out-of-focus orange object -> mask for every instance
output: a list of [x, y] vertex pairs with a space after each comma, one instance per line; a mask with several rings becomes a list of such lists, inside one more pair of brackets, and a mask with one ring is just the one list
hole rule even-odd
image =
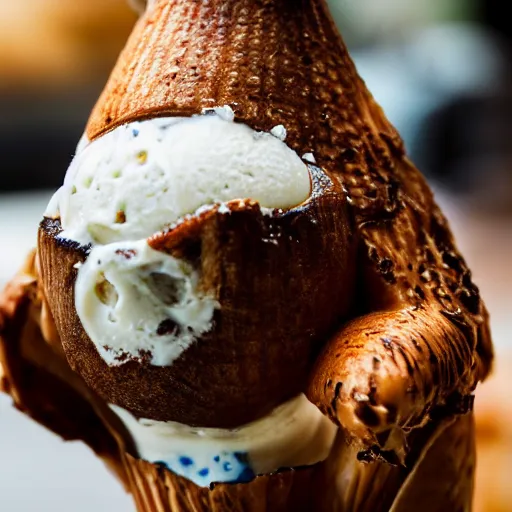
[[17, 1], [0, 1], [0, 87], [16, 86], [27, 83], [35, 87], [43, 87], [88, 82], [108, 72], [124, 43], [136, 19], [136, 15], [130, 8], [125, 0], [15, 0]]
[[474, 512], [510, 512], [512, 508], [512, 354], [502, 353], [497, 353], [495, 371], [486, 383], [477, 390], [476, 397], [477, 460], [477, 468], [474, 507]]

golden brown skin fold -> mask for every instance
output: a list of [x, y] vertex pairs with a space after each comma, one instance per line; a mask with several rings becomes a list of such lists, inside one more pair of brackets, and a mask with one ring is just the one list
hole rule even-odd
[[[242, 486], [222, 485], [208, 492], [130, 456], [122, 436], [101, 410], [101, 438], [119, 443], [110, 452], [122, 467], [121, 476], [135, 495], [139, 510], [298, 510], [291, 503], [307, 503], [320, 511], [411, 510], [470, 510], [474, 463], [474, 438], [471, 413], [473, 390], [489, 371], [493, 355], [485, 307], [426, 182], [406, 156], [401, 139], [372, 98], [356, 70], [322, 0], [210, 0], [155, 0], [138, 22], [89, 121], [86, 134], [92, 140], [123, 123], [160, 116], [189, 116], [214, 106], [231, 105], [237, 120], [264, 132], [281, 123], [287, 128], [287, 144], [300, 155], [312, 152], [317, 163], [308, 167], [323, 185], [304, 206], [265, 219], [247, 197], [238, 211], [224, 218], [215, 211], [148, 240], [154, 248], [187, 258], [201, 270], [203, 287], [213, 292], [222, 305], [212, 330], [170, 367], [154, 368], [145, 360], [110, 369], [101, 359], [83, 329], [73, 307], [74, 264], [86, 258], [85, 249], [59, 241], [60, 221], [45, 219], [38, 232], [41, 279], [36, 287], [49, 305], [43, 329], [67, 375], [74, 374], [89, 403], [116, 403], [140, 417], [228, 428], [257, 418], [301, 391], [340, 427], [339, 439], [328, 461], [307, 470], [268, 475]], [[20, 330], [28, 319], [22, 309], [34, 303], [33, 288], [19, 288], [19, 278], [4, 297], [0, 330], [4, 347], [32, 346]], [[23, 371], [9, 379], [9, 368], [20, 361], [3, 349], [12, 396], [26, 388]], [[272, 253], [262, 241], [276, 226], [283, 239], [296, 237], [302, 243], [278, 246]], [[49, 422], [37, 412], [43, 395], [26, 408], [44, 424]]]

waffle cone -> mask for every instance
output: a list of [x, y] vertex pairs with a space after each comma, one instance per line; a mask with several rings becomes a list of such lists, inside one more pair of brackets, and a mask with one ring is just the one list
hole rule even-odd
[[256, 129], [268, 131], [281, 123], [287, 128], [287, 143], [298, 152], [314, 151], [322, 163], [339, 158], [351, 141], [366, 140], [367, 130], [383, 133], [400, 143], [398, 136], [368, 93], [327, 10], [324, 0], [274, 0], [267, 2], [255, 2], [251, 0], [214, 0], [207, 3], [190, 0], [154, 0], [140, 18], [117, 62], [112, 74], [89, 119], [87, 135], [92, 140], [118, 125], [138, 119], [161, 116], [188, 116], [219, 105], [230, 105], [235, 112], [235, 119]]
[[[427, 424], [432, 408], [451, 406], [454, 413], [469, 400], [477, 384], [488, 374], [493, 352], [486, 311], [470, 273], [425, 180], [405, 156], [402, 142], [361, 80], [323, 0], [211, 0], [153, 0], [139, 20], [89, 120], [87, 135], [92, 140], [125, 122], [160, 116], [187, 116], [215, 106], [230, 105], [235, 112], [235, 120], [261, 131], [283, 124], [287, 131], [286, 143], [301, 156], [312, 152], [322, 184], [301, 207], [263, 218], [256, 205], [237, 212], [184, 222], [182, 229], [168, 229], [148, 240], [155, 249], [199, 256], [202, 284], [219, 302], [212, 328], [168, 368], [130, 361], [118, 367], [108, 367], [85, 332], [76, 313], [72, 286], [77, 276], [75, 265], [86, 259], [86, 251], [58, 240], [59, 219], [45, 219], [38, 233], [43, 283], [69, 363], [102, 398], [140, 417], [206, 427], [232, 428], [258, 419], [302, 391], [323, 412], [367, 445], [383, 448], [376, 434], [396, 427], [407, 430]], [[274, 245], [266, 242], [278, 233], [281, 241]]]

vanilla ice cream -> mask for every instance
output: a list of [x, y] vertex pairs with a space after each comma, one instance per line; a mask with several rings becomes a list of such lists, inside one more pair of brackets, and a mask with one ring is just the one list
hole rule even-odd
[[119, 365], [130, 360], [140, 360], [147, 358], [154, 366], [167, 366], [180, 356], [200, 334], [210, 329], [214, 310], [218, 305], [215, 300], [200, 293], [197, 288], [199, 279], [198, 274], [188, 263], [151, 248], [144, 239], [137, 242], [119, 242], [95, 247], [84, 264], [80, 266], [75, 286], [76, 310], [84, 328], [100, 354], [109, 365]]
[[309, 197], [311, 190], [310, 175], [306, 164], [283, 140], [287, 131], [279, 125], [273, 131], [276, 135], [255, 131], [245, 125], [233, 121], [232, 111], [226, 107], [206, 115], [184, 118], [162, 118], [130, 123], [119, 127], [82, 147], [71, 164], [62, 187], [48, 214], [54, 216], [59, 214], [64, 231], [63, 237], [85, 244], [105, 244], [113, 242], [146, 238], [164, 229], [185, 215], [192, 214], [200, 207], [237, 199], [249, 198], [259, 203], [261, 207], [286, 209], [299, 205]]
[[326, 459], [330, 451], [338, 428], [301, 394], [297, 397], [278, 407], [262, 419], [232, 430], [205, 428], [195, 428], [173, 422], [160, 422], [143, 419], [138, 420], [125, 410], [118, 407], [112, 406], [131, 434], [140, 457], [150, 462], [163, 464], [174, 472], [189, 479], [201, 486], [208, 486], [214, 482], [242, 482], [251, 480], [256, 475], [270, 473], [282, 468], [310, 465]]

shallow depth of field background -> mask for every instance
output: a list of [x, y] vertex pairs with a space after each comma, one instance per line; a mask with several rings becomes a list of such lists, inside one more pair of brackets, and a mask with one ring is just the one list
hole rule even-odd
[[[492, 326], [498, 355], [494, 376], [476, 395], [479, 462], [475, 506], [476, 512], [503, 512], [512, 510], [512, 487], [509, 483], [512, 465], [512, 400], [507, 391], [512, 384], [512, 24], [505, 10], [507, 3], [497, 0], [330, 0], [331, 8], [363, 78], [405, 140], [410, 155], [431, 182], [491, 312]], [[123, 0], [0, 0], [0, 289], [21, 264], [25, 254], [34, 243], [38, 221], [53, 190], [60, 185], [91, 108], [136, 18]], [[0, 510], [7, 512], [45, 511], [133, 511], [132, 501], [89, 450], [79, 443], [66, 444], [14, 411], [7, 396], [0, 397]]]

